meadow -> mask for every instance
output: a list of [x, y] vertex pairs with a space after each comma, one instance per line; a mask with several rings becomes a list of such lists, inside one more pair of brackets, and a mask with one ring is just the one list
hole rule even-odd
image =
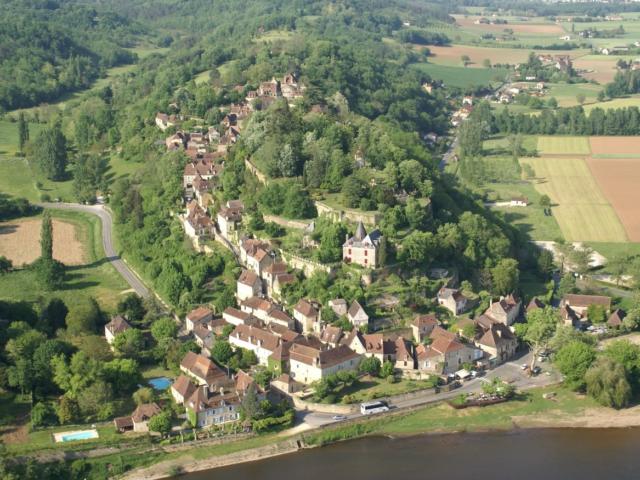
[[498, 68], [470, 68], [439, 65], [432, 63], [420, 63], [413, 66], [425, 73], [429, 74], [433, 79], [441, 81], [448, 87], [468, 88], [478, 86], [487, 86], [502, 82], [506, 77], [508, 73], [506, 69]]

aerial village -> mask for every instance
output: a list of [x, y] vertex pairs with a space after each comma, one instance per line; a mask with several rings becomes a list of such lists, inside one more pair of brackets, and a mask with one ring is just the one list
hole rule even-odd
[[[284, 400], [297, 407], [307, 408], [319, 383], [347, 372], [365, 375], [360, 366], [367, 359], [377, 359], [397, 381], [430, 379], [437, 385], [459, 386], [460, 382], [475, 377], [511, 361], [526, 348], [517, 337], [514, 324], [533, 310], [547, 307], [542, 300], [533, 297], [526, 306], [516, 293], [492, 299], [483, 314], [469, 319], [468, 312], [477, 305], [477, 298], [466, 297], [456, 275], [445, 271], [433, 272], [434, 277], [442, 277], [442, 285], [433, 301], [438, 311], [416, 315], [406, 329], [380, 329], [372, 315], [372, 306], [335, 297], [324, 305], [312, 298], [303, 298], [293, 305], [286, 304], [282, 291], [300, 275], [311, 275], [321, 264], [285, 253], [265, 240], [244, 234], [246, 214], [242, 200], [230, 200], [213, 212], [213, 192], [221, 187], [220, 176], [224, 168], [226, 154], [242, 134], [243, 124], [258, 106], [262, 108], [281, 98], [293, 103], [305, 90], [292, 73], [281, 78], [261, 83], [257, 90], [248, 92], [245, 102], [230, 105], [220, 125], [188, 131], [180, 130], [182, 119], [179, 113], [158, 113], [154, 121], [161, 131], [176, 129], [164, 142], [168, 150], [180, 150], [190, 158], [183, 171], [184, 210], [178, 214], [186, 236], [203, 255], [207, 255], [209, 242], [216, 242], [231, 251], [242, 268], [236, 284], [236, 306], [218, 312], [208, 305], [199, 306], [186, 315], [182, 322], [184, 336], [193, 338], [200, 348], [200, 353], [187, 352], [180, 365], [181, 375], [172, 382], [170, 392], [176, 403], [184, 407], [186, 417], [193, 427], [204, 428], [238, 423], [243, 398], [250, 392], [260, 400], [268, 400], [275, 404]], [[383, 236], [378, 228], [367, 228], [362, 220], [356, 220], [353, 235], [348, 235], [342, 247], [342, 263], [363, 267], [362, 284], [366, 287], [371, 273], [379, 269]], [[606, 327], [619, 328], [626, 314], [620, 310], [611, 311], [611, 299], [607, 297], [569, 294], [562, 299], [560, 310], [564, 325], [595, 331], [587, 316], [594, 305], [610, 316]], [[228, 366], [217, 364], [211, 357], [214, 346], [222, 337], [236, 350], [252, 352], [257, 364], [249, 369], [230, 374]], [[157, 403], [141, 404], [129, 417], [115, 418], [117, 431], [149, 432], [148, 421], [161, 410]], [[131, 327], [123, 316], [115, 316], [105, 327], [106, 340], [112, 344], [116, 336]], [[473, 97], [464, 97], [461, 110], [453, 114], [452, 123], [458, 125], [473, 108]], [[269, 384], [259, 384], [255, 377], [269, 371]], [[545, 361], [544, 352], [539, 352], [538, 361]], [[313, 221], [304, 230], [313, 231]]]

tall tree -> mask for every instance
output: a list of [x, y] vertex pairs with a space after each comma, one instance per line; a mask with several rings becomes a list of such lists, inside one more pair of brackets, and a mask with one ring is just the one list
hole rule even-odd
[[40, 241], [41, 247], [41, 258], [45, 260], [53, 260], [53, 232], [52, 221], [51, 216], [49, 211], [45, 210], [42, 221], [41, 230], [41, 237]]
[[20, 112], [18, 119], [18, 139], [19, 149], [20, 153], [23, 153], [26, 142], [29, 140], [29, 129], [28, 124], [26, 121], [24, 113]]
[[62, 132], [62, 128], [59, 120], [51, 127], [45, 129], [39, 134], [35, 143], [34, 154], [34, 158], [35, 162], [49, 179], [57, 181], [64, 179], [67, 164], [68, 160], [67, 155], [67, 146], [66, 139]]

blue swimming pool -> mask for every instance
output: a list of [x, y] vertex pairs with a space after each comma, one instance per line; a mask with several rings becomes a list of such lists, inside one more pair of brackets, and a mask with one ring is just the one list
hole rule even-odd
[[72, 432], [74, 433], [64, 434], [60, 437], [63, 442], [75, 441], [80, 440], [84, 440], [98, 438], [98, 433], [94, 430], [85, 430], [87, 431]]
[[170, 378], [164, 377], [157, 377], [159, 378], [154, 378], [149, 380], [148, 382], [155, 390], [162, 391], [167, 389], [171, 386], [172, 382]]

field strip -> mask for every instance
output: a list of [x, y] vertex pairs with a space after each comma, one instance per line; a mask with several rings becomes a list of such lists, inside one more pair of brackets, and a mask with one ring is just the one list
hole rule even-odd
[[613, 207], [624, 227], [628, 237], [632, 241], [640, 241], [640, 187], [640, 157], [628, 159], [610, 159], [593, 158], [586, 160], [593, 177], [601, 190]]
[[540, 136], [538, 139], [537, 149], [541, 154], [548, 155], [574, 155], [572, 156], [589, 155], [591, 152], [591, 148], [588, 137], [568, 136]]
[[529, 163], [534, 169], [537, 180], [534, 184], [536, 190], [549, 196], [554, 205], [552, 209], [557, 221], [564, 236], [567, 241], [587, 241], [620, 242], [627, 241], [627, 234], [613, 207], [603, 193], [593, 177], [586, 161], [581, 158], [555, 158], [546, 156], [539, 158], [531, 158], [523, 159], [522, 163]]

